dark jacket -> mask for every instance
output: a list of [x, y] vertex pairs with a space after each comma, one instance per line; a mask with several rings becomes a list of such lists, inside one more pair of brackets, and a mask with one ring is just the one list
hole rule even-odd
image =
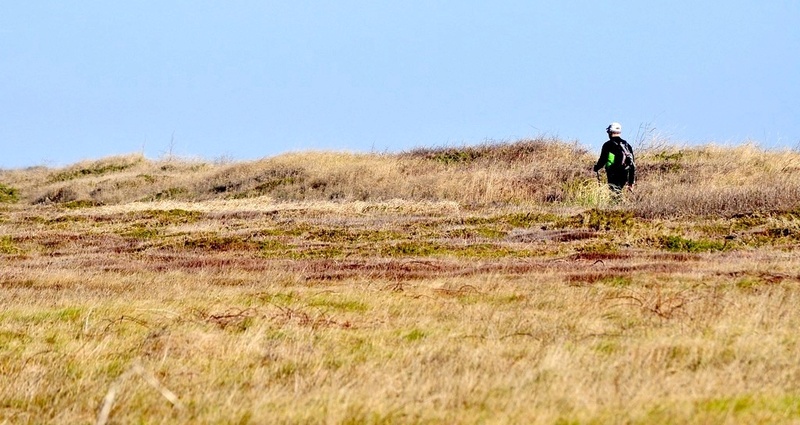
[[[635, 182], [635, 164], [632, 147], [623, 139], [617, 136], [614, 136], [602, 146], [601, 153], [598, 161], [593, 168], [595, 172], [599, 171], [601, 168], [605, 168], [610, 182], [613, 180], [623, 184], [633, 185]], [[624, 153], [623, 148], [626, 148], [630, 155], [630, 160], [628, 164], [623, 164]]]

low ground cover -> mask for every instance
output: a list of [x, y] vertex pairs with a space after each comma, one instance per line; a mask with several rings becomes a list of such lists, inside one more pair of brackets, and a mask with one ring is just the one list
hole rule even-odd
[[[800, 422], [800, 350], [798, 301], [800, 297], [800, 213], [783, 198], [769, 205], [742, 199], [712, 215], [705, 212], [709, 205], [664, 198], [658, 204], [634, 194], [614, 205], [601, 195], [501, 202], [471, 195], [456, 199], [428, 196], [450, 190], [431, 187], [424, 197], [360, 198], [289, 196], [289, 181], [276, 185], [256, 165], [228, 164], [226, 173], [193, 163], [163, 164], [152, 170], [145, 159], [128, 157], [53, 170], [4, 171], [5, 197], [0, 209], [0, 375], [0, 422], [11, 423], [653, 423]], [[420, 150], [403, 156], [452, 177], [459, 169], [515, 160], [549, 146], [523, 145], [492, 150]], [[654, 191], [662, 178], [686, 179], [707, 168], [695, 152], [652, 154], [650, 185]], [[188, 199], [156, 199], [144, 185], [180, 178], [195, 183], [180, 193]], [[43, 201], [42, 193], [71, 185], [64, 202]], [[724, 192], [723, 179], [734, 179], [730, 171], [705, 190]], [[274, 177], [322, 178], [309, 170]], [[783, 172], [789, 185], [795, 178], [787, 155]], [[198, 176], [217, 176], [209, 187]], [[740, 161], [756, 161], [740, 148]], [[259, 188], [252, 176], [261, 176], [267, 186]], [[347, 169], [336, 164], [340, 180]], [[81, 197], [100, 187], [94, 198]]]

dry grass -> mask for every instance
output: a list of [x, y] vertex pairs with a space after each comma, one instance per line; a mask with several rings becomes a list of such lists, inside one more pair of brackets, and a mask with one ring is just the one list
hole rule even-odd
[[[0, 171], [4, 194], [25, 203], [45, 204], [52, 203], [75, 207], [172, 200], [193, 202], [217, 199], [243, 199], [267, 196], [278, 201], [298, 201], [379, 202], [400, 199], [408, 201], [455, 202], [465, 207], [508, 205], [587, 207], [609, 207], [615, 203], [589, 170], [595, 159], [582, 147], [549, 138], [479, 145], [475, 147], [420, 149], [400, 154], [363, 154], [316, 152], [294, 153], [252, 162], [232, 163], [206, 163], [198, 161], [165, 160], [151, 161], [136, 154], [85, 162], [61, 169], [38, 168]], [[766, 151], [754, 145], [679, 147], [652, 144], [638, 151], [639, 186], [636, 194], [625, 198], [625, 208], [647, 218], [750, 214], [793, 211], [800, 200], [800, 154], [793, 151]]]
[[642, 164], [642, 190], [632, 207], [644, 216], [724, 215], [729, 216], [759, 212], [790, 211], [797, 207], [800, 194], [800, 154], [794, 151], [766, 151], [754, 145], [746, 145], [734, 147], [711, 146], [680, 149], [671, 148], [645, 152]]
[[[766, 195], [796, 185], [795, 153], [764, 152], [754, 147], [643, 150], [640, 194], [611, 207], [612, 200], [576, 168], [593, 162], [579, 147], [549, 141], [526, 141], [493, 147], [420, 150], [399, 155], [293, 154], [250, 163], [152, 162], [134, 155], [61, 168], [2, 171], [0, 183], [15, 188], [17, 201], [0, 205], [0, 375], [0, 423], [788, 423], [800, 421], [800, 341], [798, 329], [800, 216], [790, 193], [776, 200]], [[697, 196], [676, 198], [682, 186]], [[72, 199], [49, 196], [63, 189]], [[536, 161], [543, 155], [558, 163]]]

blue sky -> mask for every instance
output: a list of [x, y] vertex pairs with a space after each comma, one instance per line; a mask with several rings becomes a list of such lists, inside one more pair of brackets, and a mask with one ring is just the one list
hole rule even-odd
[[31, 0], [5, 3], [0, 18], [0, 168], [66, 164], [139, 151], [154, 159], [168, 152], [185, 157], [255, 159], [297, 150], [400, 151], [421, 147], [456, 146], [545, 135], [579, 142], [595, 152], [606, 138], [603, 129], [611, 120], [623, 123], [623, 137], [633, 142], [640, 127], [647, 125], [676, 144], [707, 143], [736, 144], [750, 139], [768, 148], [800, 146], [800, 8], [798, 0], [744, 1], [510, 1], [435, 0], [375, 1], [136, 0], [132, 2]]

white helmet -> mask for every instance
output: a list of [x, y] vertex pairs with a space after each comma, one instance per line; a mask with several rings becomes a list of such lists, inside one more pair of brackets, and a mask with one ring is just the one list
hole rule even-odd
[[621, 134], [622, 129], [620, 124], [616, 122], [612, 122], [607, 128], [606, 130], [608, 133], [615, 134]]

